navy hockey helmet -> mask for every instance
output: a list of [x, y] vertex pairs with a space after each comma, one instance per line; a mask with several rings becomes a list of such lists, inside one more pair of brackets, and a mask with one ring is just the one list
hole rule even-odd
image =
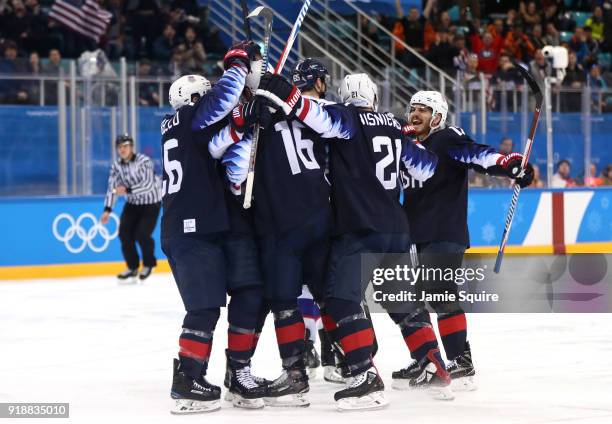
[[318, 60], [311, 58], [307, 58], [297, 63], [295, 67], [292, 71], [292, 80], [293, 84], [303, 91], [312, 89], [317, 78], [321, 78], [328, 86], [329, 80], [329, 73], [326, 67]]

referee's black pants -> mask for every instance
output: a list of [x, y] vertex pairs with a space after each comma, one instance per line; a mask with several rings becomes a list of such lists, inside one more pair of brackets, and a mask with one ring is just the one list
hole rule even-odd
[[136, 245], [138, 243], [142, 252], [143, 266], [148, 267], [156, 267], [156, 259], [154, 255], [154, 241], [152, 234], [155, 228], [162, 203], [158, 203], [145, 205], [138, 205], [126, 203], [121, 214], [119, 231], [122, 253], [129, 269], [138, 269], [140, 264], [140, 260]]

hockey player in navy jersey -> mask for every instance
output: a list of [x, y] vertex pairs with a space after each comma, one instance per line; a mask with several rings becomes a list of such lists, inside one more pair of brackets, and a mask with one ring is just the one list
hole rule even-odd
[[[460, 268], [464, 253], [469, 244], [467, 217], [468, 168], [489, 174], [507, 176], [523, 187], [528, 186], [533, 178], [533, 168], [529, 164], [524, 173], [520, 173], [522, 157], [518, 152], [505, 155], [499, 153], [489, 146], [475, 143], [462, 128], [446, 125], [448, 106], [441, 93], [433, 91], [419, 91], [411, 99], [408, 114], [408, 120], [419, 143], [437, 154], [439, 161], [436, 172], [433, 177], [424, 182], [415, 181], [409, 176], [404, 177], [406, 187], [404, 205], [406, 215], [410, 224], [412, 242], [416, 244], [421, 265], [434, 268]], [[467, 326], [465, 314], [458, 303], [431, 303], [431, 307], [437, 312], [438, 328], [448, 361], [448, 369], [453, 380], [452, 386], [455, 391], [476, 389], [473, 379], [475, 373], [469, 344], [467, 340]], [[419, 314], [395, 314], [394, 319], [399, 326], [414, 360], [406, 368], [393, 373], [393, 387], [400, 389], [430, 385], [435, 379], [434, 371], [423, 354], [437, 344], [428, 312], [422, 304]], [[434, 281], [426, 283], [429, 288], [436, 287], [436, 291], [457, 292], [457, 284]]]
[[[374, 340], [373, 328], [361, 305], [364, 288], [361, 283], [360, 266], [362, 253], [386, 253], [407, 251], [409, 246], [408, 221], [398, 200], [401, 188], [399, 184], [400, 160], [411, 174], [422, 181], [433, 176], [437, 161], [435, 155], [405, 140], [399, 122], [390, 115], [377, 112], [378, 95], [376, 86], [366, 74], [347, 75], [338, 92], [346, 105], [321, 105], [300, 96], [298, 90], [279, 77], [265, 76], [257, 93], [271, 100], [290, 116], [294, 114], [309, 128], [326, 138], [337, 138], [330, 145], [331, 196], [334, 222], [332, 246], [329, 261], [325, 293], [324, 326], [343, 351], [351, 377], [346, 387], [334, 395], [338, 408], [344, 410], [381, 408], [388, 404], [383, 393], [384, 385], [371, 359]], [[440, 357], [440, 369], [444, 368]]]
[[[205, 377], [211, 349], [213, 334], [220, 312], [220, 307], [225, 306], [227, 292], [231, 297], [228, 311], [229, 331], [227, 352], [232, 375], [230, 390], [239, 399], [233, 405], [252, 408], [263, 406], [264, 389], [254, 382], [249, 368], [257, 314], [261, 306], [262, 290], [258, 275], [253, 274], [245, 263], [235, 264], [235, 249], [227, 245], [228, 235], [232, 229], [221, 176], [209, 149], [215, 134], [227, 125], [226, 117], [237, 104], [245, 86], [251, 64], [260, 50], [251, 41], [234, 45], [224, 57], [225, 72], [213, 88], [204, 77], [193, 75], [184, 76], [175, 81], [170, 88], [170, 102], [176, 113], [162, 120], [163, 180], [163, 210], [161, 236], [162, 248], [167, 257], [186, 310], [182, 333], [179, 339], [179, 359], [174, 361], [174, 373], [171, 395], [177, 401], [173, 413], [188, 413], [212, 411], [220, 408], [220, 388], [208, 382]], [[241, 266], [244, 274], [237, 278], [228, 273], [228, 265]]]

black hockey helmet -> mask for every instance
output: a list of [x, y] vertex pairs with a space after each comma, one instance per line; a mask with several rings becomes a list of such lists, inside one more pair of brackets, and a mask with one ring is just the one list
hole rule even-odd
[[134, 144], [134, 140], [133, 139], [130, 135], [126, 133], [127, 134], [122, 134], [116, 137], [115, 144], [117, 148], [121, 145], [128, 143], [132, 145]]
[[301, 91], [312, 89], [317, 78], [321, 78], [327, 85], [329, 82], [329, 73], [326, 67], [321, 62], [316, 59], [311, 58], [307, 58], [298, 62], [292, 72], [292, 81]]

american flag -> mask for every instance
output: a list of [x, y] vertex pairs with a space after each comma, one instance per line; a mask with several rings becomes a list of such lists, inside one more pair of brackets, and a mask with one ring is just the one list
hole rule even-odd
[[111, 13], [99, 7], [97, 1], [93, 0], [56, 0], [49, 13], [49, 16], [69, 28], [85, 36], [93, 39], [98, 43], [101, 36], [105, 33], [112, 16]]

